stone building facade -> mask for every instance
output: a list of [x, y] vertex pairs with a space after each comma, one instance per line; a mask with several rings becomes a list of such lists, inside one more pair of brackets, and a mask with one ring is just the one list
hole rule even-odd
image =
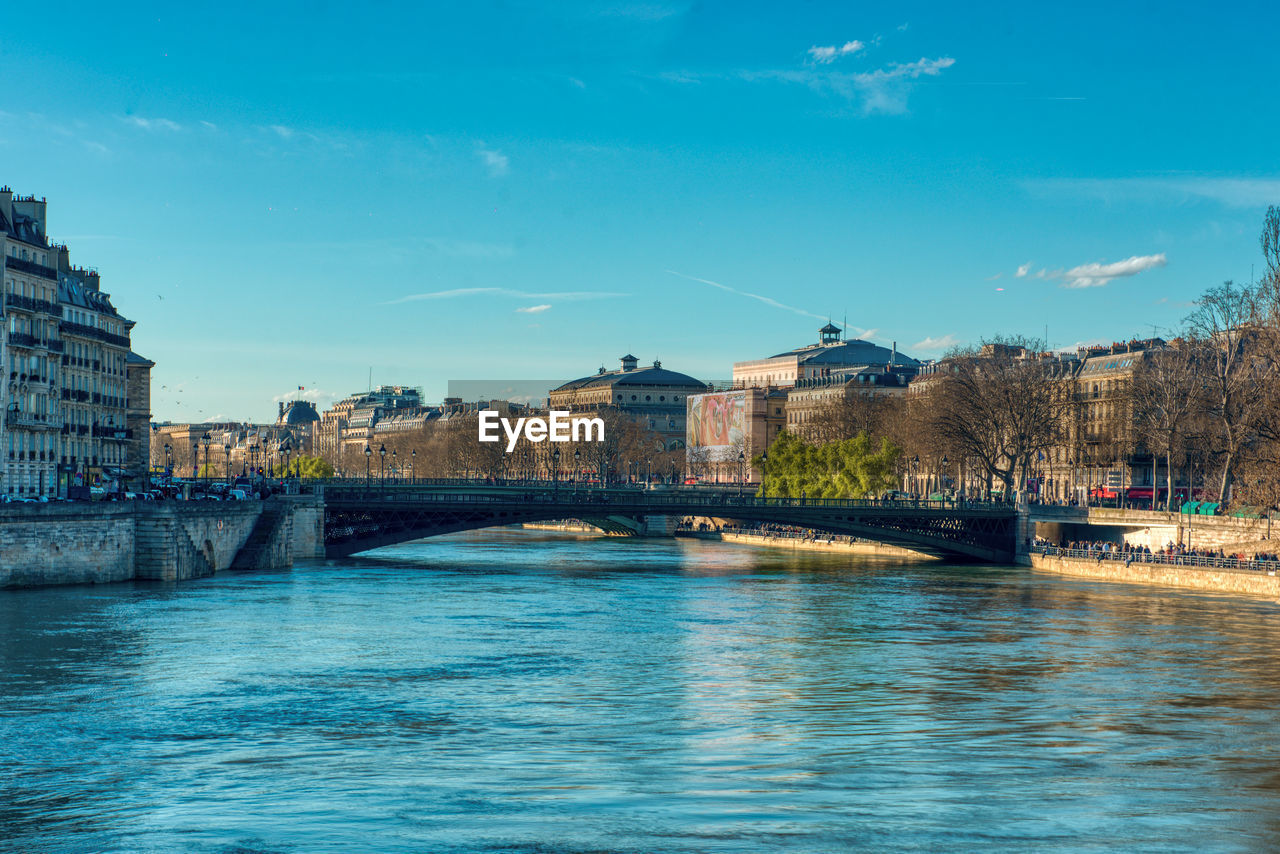
[[[149, 388], [130, 424], [128, 400], [128, 361], [133, 323], [120, 315], [102, 289], [96, 271], [71, 266], [68, 247], [50, 244], [47, 235], [47, 200], [30, 196], [16, 196], [8, 186], [0, 189], [0, 257], [3, 268], [3, 325], [0, 331], [0, 373], [4, 376], [4, 420], [0, 432], [0, 494], [20, 499], [75, 494], [94, 484], [119, 490], [144, 473], [146, 456], [139, 453], [135, 431], [145, 443], [145, 421], [136, 416], [149, 406]], [[141, 395], [149, 376], [149, 370], [136, 374], [134, 388]]]

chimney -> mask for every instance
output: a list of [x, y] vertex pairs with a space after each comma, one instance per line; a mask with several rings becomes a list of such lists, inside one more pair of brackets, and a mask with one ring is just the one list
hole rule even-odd
[[57, 247], [57, 259], [56, 268], [61, 273], [69, 273], [71, 269], [69, 258], [69, 247], [64, 244]]
[[283, 401], [279, 401], [278, 404], [278, 418], [282, 419], [284, 415], [285, 405]]
[[12, 223], [12, 207], [13, 193], [10, 187], [6, 185], [0, 188], [0, 213], [4, 218]]
[[897, 353], [896, 340], [892, 344], [892, 356], [890, 366], [896, 364], [897, 357]]

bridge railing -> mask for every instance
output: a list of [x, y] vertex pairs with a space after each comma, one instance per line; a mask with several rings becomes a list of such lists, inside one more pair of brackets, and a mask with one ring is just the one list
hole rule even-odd
[[1100, 549], [1074, 549], [1042, 544], [1033, 544], [1031, 553], [1053, 556], [1100, 561], [1122, 562], [1127, 565], [1134, 563], [1224, 569], [1242, 571], [1275, 573], [1280, 567], [1280, 560], [1274, 557], [1264, 558], [1235, 558], [1188, 554], [1171, 554], [1127, 552], [1116, 550], [1104, 551]]
[[432, 484], [398, 484], [394, 486], [367, 485], [362, 482], [325, 482], [324, 493], [329, 500], [366, 502], [372, 504], [428, 502], [470, 504], [521, 503], [600, 506], [612, 505], [654, 510], [677, 508], [679, 512], [711, 515], [737, 508], [784, 508], [865, 510], [870, 509], [955, 511], [1004, 515], [1013, 512], [1013, 505], [1003, 502], [982, 502], [963, 499], [842, 499], [765, 497], [727, 492], [709, 493], [692, 489], [675, 489], [659, 491], [605, 488], [583, 489], [531, 488], [527, 486], [484, 484], [474, 491], [440, 491], [439, 486], [457, 487], [460, 482], [451, 480]]

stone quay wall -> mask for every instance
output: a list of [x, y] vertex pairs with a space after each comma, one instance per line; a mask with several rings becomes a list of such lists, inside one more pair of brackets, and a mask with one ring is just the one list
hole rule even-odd
[[849, 542], [838, 538], [829, 543], [820, 536], [815, 539], [730, 532], [708, 535], [724, 542], [798, 550], [805, 550], [835, 552], [865, 556], [892, 557], [914, 560], [932, 561], [938, 559], [933, 556], [890, 544], [860, 541]]
[[290, 496], [261, 501], [227, 502], [61, 502], [0, 505], [0, 588], [121, 581], [135, 579], [174, 581], [205, 577], [230, 568], [265, 569], [291, 566], [294, 560], [323, 557], [323, 501], [309, 496]]
[[1156, 585], [1194, 589], [1209, 592], [1255, 595], [1275, 599], [1280, 598], [1280, 576], [1261, 571], [1236, 570], [1135, 562], [1126, 567], [1122, 561], [1075, 558], [1038, 554], [1034, 554], [1030, 557], [1032, 569], [1111, 582]]

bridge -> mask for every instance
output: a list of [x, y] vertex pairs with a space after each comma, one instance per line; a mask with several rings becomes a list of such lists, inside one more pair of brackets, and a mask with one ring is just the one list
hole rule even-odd
[[500, 526], [567, 519], [642, 519], [649, 516], [710, 517], [795, 526], [868, 539], [947, 558], [1007, 563], [1014, 561], [1020, 539], [1018, 510], [1011, 504], [940, 500], [852, 500], [764, 498], [721, 490], [686, 488], [655, 490], [628, 487], [575, 489], [571, 485], [536, 482], [500, 486], [446, 481], [380, 484], [348, 481], [317, 484], [314, 488], [324, 499], [324, 548], [327, 557], [340, 557], [388, 545], [450, 533]]

